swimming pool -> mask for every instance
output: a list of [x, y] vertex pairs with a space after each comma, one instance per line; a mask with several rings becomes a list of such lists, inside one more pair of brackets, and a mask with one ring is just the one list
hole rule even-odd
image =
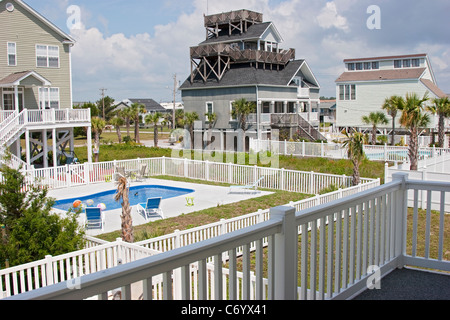
[[[141, 186], [136, 186], [130, 187], [129, 195], [130, 205], [133, 206], [139, 203], [145, 203], [148, 198], [156, 197], [160, 197], [163, 199], [167, 199], [185, 195], [194, 192], [194, 189], [189, 189], [156, 185], [145, 185]], [[92, 202], [91, 206], [97, 207], [98, 205], [102, 203], [106, 205], [106, 211], [120, 209], [121, 207], [122, 200], [117, 201], [113, 200], [116, 193], [116, 189], [107, 191], [86, 196], [68, 199], [59, 200], [55, 202], [53, 208], [66, 211], [73, 208], [73, 204], [76, 200], [80, 200], [84, 206], [87, 206], [88, 202]]]

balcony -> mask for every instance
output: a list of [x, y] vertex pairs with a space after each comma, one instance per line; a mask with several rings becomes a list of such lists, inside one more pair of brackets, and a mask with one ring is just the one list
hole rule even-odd
[[235, 62], [247, 62], [254, 61], [264, 63], [280, 64], [284, 65], [295, 58], [295, 49], [283, 50], [278, 50], [278, 52], [272, 52], [260, 50], [253, 50], [249, 49], [241, 50], [231, 44], [219, 43], [217, 44], [210, 44], [193, 47], [190, 48], [190, 55], [192, 59], [201, 59], [206, 57], [223, 56], [228, 56]]
[[232, 11], [218, 14], [210, 15], [204, 17], [204, 23], [205, 27], [216, 27], [216, 25], [221, 25], [229, 23], [237, 22], [242, 21], [251, 21], [257, 23], [263, 23], [263, 14], [256, 12], [248, 10], [238, 10], [236, 11]]
[[[428, 205], [426, 212], [426, 226], [418, 225], [418, 198], [412, 201], [414, 207], [408, 208], [408, 192], [415, 195], [424, 190], [430, 200], [433, 193], [441, 194], [441, 202], [450, 190], [450, 183], [409, 180], [407, 174], [396, 174], [390, 183], [330, 202], [298, 211], [292, 206], [271, 208], [269, 219], [246, 228], [190, 245], [154, 255], [81, 277], [74, 281], [63, 282], [8, 298], [14, 300], [37, 299], [86, 299], [94, 296], [107, 300], [109, 291], [121, 288], [122, 299], [131, 299], [132, 287], [139, 286], [143, 300], [155, 298], [163, 299], [200, 300], [237, 300], [327, 300], [367, 298], [367, 286], [393, 282], [388, 279], [401, 274], [408, 282], [399, 284], [405, 288], [412, 280], [408, 276], [417, 277], [405, 266], [450, 271], [450, 262], [445, 258], [448, 242], [444, 242], [444, 223], [447, 218], [442, 205], [439, 212], [432, 212]], [[430, 284], [431, 288], [437, 288], [444, 283], [445, 291], [431, 292], [435, 296], [448, 297], [448, 275], [434, 275], [438, 282]], [[427, 284], [429, 274], [424, 271], [414, 271], [420, 273], [420, 281], [413, 284]], [[418, 237], [420, 230], [426, 230], [425, 238]], [[413, 296], [422, 292], [411, 291]], [[383, 291], [369, 291], [381, 294]]]

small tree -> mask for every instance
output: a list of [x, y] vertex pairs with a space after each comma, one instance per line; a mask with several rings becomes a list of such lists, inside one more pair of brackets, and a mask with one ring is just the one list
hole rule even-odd
[[247, 119], [248, 115], [255, 112], [256, 111], [256, 107], [255, 103], [247, 101], [245, 98], [243, 98], [233, 102], [232, 107], [232, 116], [236, 118], [238, 121], [238, 127], [243, 130], [242, 143], [242, 151], [245, 152], [245, 133], [247, 129]]
[[438, 141], [439, 147], [443, 148], [444, 146], [445, 134], [445, 118], [449, 117], [450, 115], [450, 101], [448, 97], [444, 97], [440, 98], [436, 98], [431, 101], [433, 101], [433, 105], [429, 107], [428, 108], [429, 111], [436, 115], [438, 115]]
[[157, 112], [150, 114], [145, 117], [145, 121], [148, 125], [149, 124], [153, 125], [154, 131], [154, 147], [158, 148], [158, 140], [159, 142], [158, 135], [158, 125], [160, 120], [162, 116], [162, 113], [158, 112]]
[[347, 149], [347, 153], [348, 157], [352, 162], [353, 166], [353, 171], [352, 182], [354, 186], [358, 185], [360, 182], [360, 166], [365, 158], [364, 147], [364, 136], [362, 133], [354, 131], [351, 135], [345, 130], [344, 135], [347, 137], [342, 146]]
[[94, 154], [95, 158], [94, 159], [95, 162], [99, 162], [100, 139], [100, 137], [106, 125], [106, 122], [102, 119], [98, 117], [92, 117], [91, 122], [92, 130], [94, 134], [94, 148], [96, 151]]
[[140, 116], [141, 114], [145, 114], [147, 111], [144, 105], [137, 103], [133, 103], [130, 108], [130, 117], [134, 122], [134, 129], [135, 141], [140, 144], [140, 136], [139, 132]]
[[388, 120], [386, 116], [383, 112], [372, 112], [367, 116], [363, 116], [362, 119], [363, 123], [372, 125], [372, 135], [371, 144], [375, 146], [377, 139], [377, 128], [380, 124], [384, 124], [384, 125], [388, 123]]
[[121, 229], [122, 237], [123, 241], [130, 243], [134, 243], [134, 235], [133, 224], [131, 214], [131, 209], [129, 199], [129, 189], [127, 183], [127, 179], [124, 177], [119, 177], [118, 183], [117, 192], [114, 197], [115, 201], [122, 199], [122, 213], [121, 218], [122, 222]]
[[406, 128], [410, 131], [409, 153], [410, 163], [410, 170], [416, 171], [418, 168], [418, 138], [420, 129], [428, 126], [430, 122], [430, 116], [424, 112], [425, 107], [424, 104], [429, 99], [426, 93], [423, 98], [419, 98], [415, 92], [411, 94], [407, 94], [405, 102], [400, 119], [400, 123]]
[[72, 212], [68, 212], [65, 218], [52, 213], [53, 199], [47, 197], [48, 192], [47, 188], [41, 186], [27, 185], [25, 177], [19, 170], [12, 169], [7, 166], [1, 166], [0, 171], [3, 178], [0, 182], [0, 224], [4, 225], [2, 239], [0, 243], [0, 262], [3, 266], [5, 260], [9, 261], [10, 266], [18, 265], [44, 259], [46, 255], [59, 255], [82, 249], [84, 245], [84, 232], [77, 222], [76, 215]]
[[118, 142], [119, 144], [122, 143], [122, 137], [120, 127], [124, 125], [124, 122], [122, 118], [118, 116], [114, 116], [109, 122], [115, 128], [117, 136], [118, 136]]
[[195, 121], [199, 120], [199, 115], [195, 112], [186, 112], [184, 115], [184, 123], [187, 127], [190, 134], [191, 140], [191, 148], [193, 151], [194, 147], [194, 127]]
[[391, 145], [394, 146], [395, 144], [395, 119], [397, 116], [398, 112], [402, 109], [405, 102], [403, 97], [394, 95], [389, 98], [386, 98], [383, 104], [382, 109], [386, 111], [392, 118], [392, 134]]

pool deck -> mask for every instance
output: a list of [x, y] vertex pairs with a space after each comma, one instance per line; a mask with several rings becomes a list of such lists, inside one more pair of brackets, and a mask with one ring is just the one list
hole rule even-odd
[[[272, 194], [271, 192], [263, 191], [246, 190], [239, 192], [229, 192], [230, 188], [203, 184], [197, 184], [167, 180], [154, 179], [150, 178], [140, 182], [131, 181], [131, 186], [150, 185], [160, 185], [173, 187], [193, 189], [195, 192], [182, 196], [162, 200], [161, 208], [164, 214], [165, 218], [175, 217], [180, 215], [202, 210], [220, 205], [228, 204], [262, 196]], [[116, 185], [112, 182], [108, 183], [102, 183], [49, 191], [49, 196], [59, 200], [86, 196], [97, 193], [110, 190], [116, 190]], [[86, 230], [88, 235], [94, 236], [105, 233], [116, 231], [121, 229], [121, 219], [122, 209], [105, 211], [105, 222], [104, 231], [100, 230]], [[160, 218], [153, 218], [146, 220], [137, 210], [137, 206], [133, 206], [131, 212], [134, 226], [141, 225]], [[186, 196], [194, 197], [194, 206], [187, 206]], [[79, 220], [81, 224], [84, 220], [84, 214], [81, 214]], [[65, 213], [60, 210], [54, 210], [58, 213]]]

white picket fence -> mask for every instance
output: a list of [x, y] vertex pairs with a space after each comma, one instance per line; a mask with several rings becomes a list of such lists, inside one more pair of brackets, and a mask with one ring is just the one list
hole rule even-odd
[[[143, 164], [147, 166], [147, 176], [157, 176], [164, 175], [224, 183], [235, 185], [247, 185], [253, 183], [263, 176], [265, 177], [259, 185], [260, 188], [273, 189], [310, 194], [318, 194], [324, 189], [333, 186], [340, 188], [346, 188], [352, 185], [352, 180], [350, 176], [342, 175], [337, 175], [264, 167], [253, 166], [186, 159], [187, 158], [153, 158], [93, 163], [89, 163], [52, 168], [25, 170], [30, 183], [46, 185], [49, 189], [54, 189], [112, 181], [114, 177], [118, 167], [123, 167], [127, 170], [139, 170]], [[373, 181], [373, 179], [362, 178], [362, 184]]]
[[[276, 154], [300, 156], [305, 157], [318, 157], [338, 159], [348, 159], [346, 150], [341, 144], [333, 143], [324, 143], [302, 142], [280, 141], [264, 140], [250, 139], [250, 149], [256, 152], [265, 152], [269, 151]], [[364, 145], [364, 151], [369, 160], [378, 161], [406, 161], [409, 159], [408, 152], [408, 147], [381, 145]], [[419, 147], [419, 159], [432, 158], [445, 154], [450, 154], [450, 148]]]

